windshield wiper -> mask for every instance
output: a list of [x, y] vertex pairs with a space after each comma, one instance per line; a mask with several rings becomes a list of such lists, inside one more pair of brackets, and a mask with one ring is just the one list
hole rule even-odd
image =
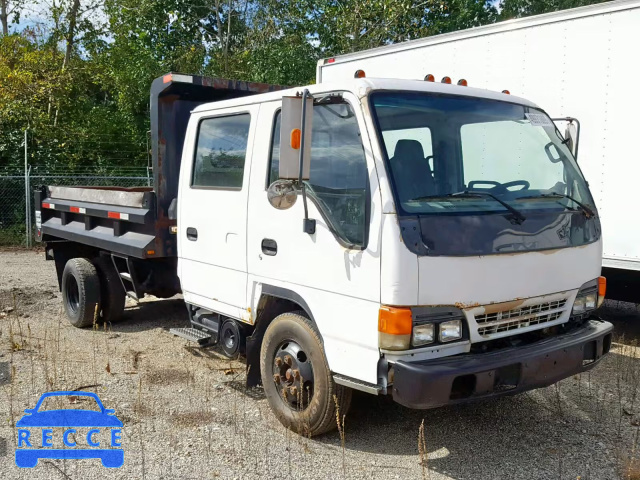
[[551, 192], [553, 193], [548, 193], [536, 195], [519, 197], [515, 200], [527, 199], [544, 198], [555, 198], [557, 199], [564, 198], [568, 199], [578, 205], [585, 215], [587, 219], [595, 216], [595, 212], [591, 208], [572, 197], [566, 194], [555, 192]]
[[502, 205], [506, 209], [514, 215], [517, 224], [520, 224], [526, 220], [526, 218], [521, 212], [492, 194], [485, 192], [477, 192], [464, 191], [460, 192], [446, 194], [418, 197], [408, 201], [419, 201], [440, 198], [456, 197], [467, 198], [472, 198], [487, 197], [491, 198]]

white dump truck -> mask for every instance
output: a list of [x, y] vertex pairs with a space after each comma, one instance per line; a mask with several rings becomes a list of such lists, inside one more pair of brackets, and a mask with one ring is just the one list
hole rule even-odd
[[45, 243], [47, 258], [55, 260], [67, 315], [76, 327], [116, 319], [122, 311], [125, 292], [137, 299], [147, 292], [165, 297], [181, 291], [189, 313], [190, 326], [173, 332], [203, 345], [218, 345], [228, 356], [246, 355], [248, 385], [262, 384], [273, 411], [285, 426], [315, 436], [336, 427], [336, 408], [346, 414], [353, 389], [390, 397], [406, 407], [422, 409], [536, 389], [594, 367], [611, 348], [612, 325], [593, 315], [604, 299], [606, 283], [601, 274], [602, 236], [597, 207], [566, 140], [544, 110], [529, 101], [509, 94], [436, 81], [372, 78], [355, 68], [348, 78], [290, 89], [171, 74], [155, 81], [152, 90], [155, 187], [136, 189], [43, 187], [36, 197], [39, 238]]
[[506, 90], [542, 105], [563, 133], [569, 127], [576, 138], [572, 148], [596, 201], [604, 230], [603, 257], [603, 273], [608, 279], [608, 297], [640, 303], [640, 223], [628, 219], [634, 205], [633, 194], [636, 189], [635, 113], [640, 110], [640, 96], [630, 87], [640, 75], [640, 67], [636, 59], [636, 46], [640, 44], [640, 0], [620, 0], [520, 19], [392, 45], [320, 61], [317, 70], [318, 81], [329, 82], [353, 77], [355, 71], [363, 70], [368, 77], [392, 76], [396, 78], [421, 79], [430, 73], [438, 80], [447, 75], [454, 79], [465, 78], [470, 86], [498, 91]]

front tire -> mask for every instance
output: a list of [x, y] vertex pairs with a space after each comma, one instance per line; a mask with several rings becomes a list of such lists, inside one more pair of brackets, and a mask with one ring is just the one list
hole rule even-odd
[[328, 366], [321, 338], [314, 325], [309, 319], [297, 313], [284, 313], [275, 318], [266, 330], [262, 343], [260, 361], [261, 372], [265, 393], [271, 408], [280, 422], [286, 427], [299, 433], [311, 436], [319, 435], [337, 428], [336, 418], [346, 415], [350, 404], [352, 391], [348, 388], [335, 383]]
[[68, 261], [65, 266], [62, 277], [62, 288], [63, 304], [65, 312], [71, 324], [76, 327], [82, 328], [92, 325], [96, 316], [99, 312], [98, 310], [100, 301], [100, 281], [95, 267], [87, 258], [73, 258]]

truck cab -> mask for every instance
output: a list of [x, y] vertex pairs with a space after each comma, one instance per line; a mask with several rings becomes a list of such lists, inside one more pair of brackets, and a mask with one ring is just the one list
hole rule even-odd
[[320, 411], [332, 412], [332, 395], [346, 387], [390, 395], [407, 407], [425, 408], [544, 386], [593, 366], [610, 348], [612, 326], [591, 316], [604, 298], [604, 280], [600, 276], [602, 249], [599, 217], [586, 183], [565, 141], [545, 112], [527, 100], [502, 93], [426, 81], [360, 78], [306, 87], [312, 102], [307, 131], [311, 149], [301, 153], [310, 168], [303, 181], [283, 179], [282, 153], [290, 133], [281, 131], [289, 123], [282, 98], [303, 96], [300, 88], [198, 106], [190, 116], [181, 165], [178, 205], [178, 274], [194, 327], [220, 335], [221, 342], [242, 334], [237, 327], [221, 331], [213, 315], [232, 319], [246, 331], [249, 369], [259, 370], [271, 406], [284, 424], [292, 427], [302, 418], [311, 421], [311, 432], [320, 434], [324, 420], [305, 411], [321, 396]]

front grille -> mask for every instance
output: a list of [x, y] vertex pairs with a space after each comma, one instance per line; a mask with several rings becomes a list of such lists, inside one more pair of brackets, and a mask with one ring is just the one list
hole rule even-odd
[[551, 322], [556, 320], [561, 317], [567, 300], [563, 299], [541, 304], [533, 305], [516, 309], [488, 314], [484, 314], [475, 316], [476, 323], [478, 324], [478, 333], [484, 336], [528, 327]]

